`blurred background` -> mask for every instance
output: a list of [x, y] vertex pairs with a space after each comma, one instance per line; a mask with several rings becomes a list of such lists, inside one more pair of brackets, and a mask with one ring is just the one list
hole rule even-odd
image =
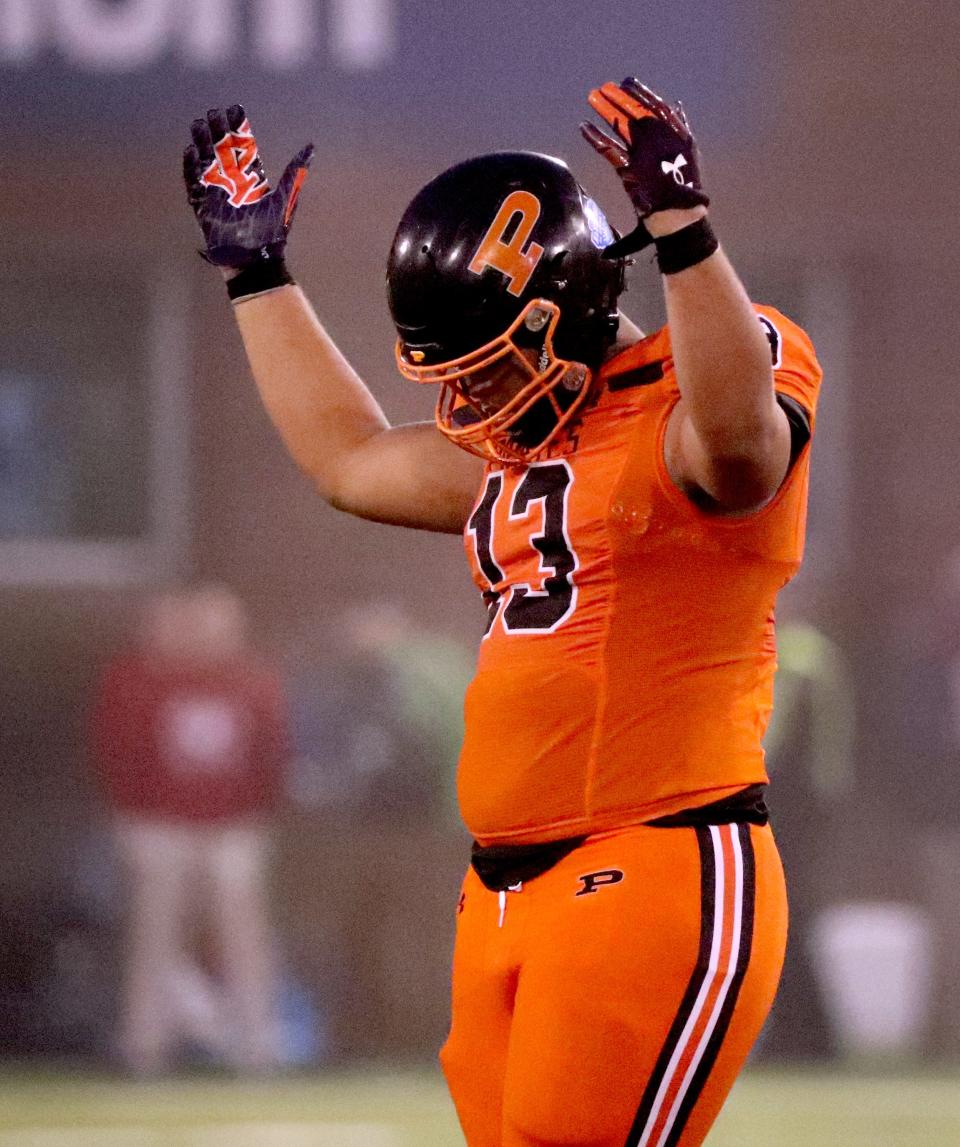
[[[318, 149], [288, 259], [328, 327], [395, 421], [430, 418], [432, 398], [396, 376], [384, 288], [385, 256], [405, 202], [441, 168], [483, 150], [525, 148], [561, 154], [622, 229], [632, 222], [625, 196], [576, 131], [591, 86], [632, 73], [685, 106], [697, 133], [717, 228], [754, 299], [778, 306], [810, 331], [827, 375], [815, 448], [807, 566], [782, 599], [779, 710], [770, 732], [771, 802], [793, 892], [794, 939], [780, 1000], [716, 1143], [960, 1143], [954, 1075], [960, 1056], [960, 510], [953, 342], [959, 274], [950, 190], [959, 168], [956, 4], [694, 1], [674, 3], [471, 5], [388, 0], [0, 0], [0, 236], [0, 964], [0, 1144], [457, 1143], [431, 1058], [444, 1035], [453, 913], [468, 843], [451, 804], [460, 697], [484, 619], [457, 541], [349, 520], [324, 506], [284, 453], [254, 395], [219, 277], [202, 263], [178, 168], [190, 120], [212, 106], [244, 101], [271, 172], [311, 138]], [[150, 785], [102, 747], [137, 722], [152, 722], [178, 753], [190, 798], [151, 809], [135, 796]], [[663, 321], [656, 270], [640, 259], [622, 307], [647, 330]], [[160, 811], [190, 837], [144, 841], [143, 824]], [[169, 712], [171, 679], [195, 690], [187, 712]], [[237, 1072], [282, 1079], [231, 1092]], [[835, 1064], [845, 1064], [860, 1082], [837, 1093]]]

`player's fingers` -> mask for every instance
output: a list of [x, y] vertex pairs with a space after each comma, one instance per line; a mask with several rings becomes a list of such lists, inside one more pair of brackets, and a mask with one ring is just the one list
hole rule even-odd
[[632, 124], [638, 120], [655, 114], [615, 84], [607, 82], [598, 89], [594, 89], [588, 96], [588, 101], [597, 113], [629, 143], [632, 139]]
[[634, 76], [626, 76], [619, 87], [631, 97], [651, 111], [658, 106], [666, 106], [664, 100], [652, 89]]
[[189, 192], [199, 183], [202, 174], [198, 149], [193, 144], [184, 149], [183, 158], [183, 174]]
[[589, 122], [581, 122], [579, 126], [581, 133], [586, 140], [599, 154], [616, 168], [626, 167], [629, 162], [629, 157], [626, 151], [617, 141]]
[[243, 105], [239, 104], [234, 104], [226, 109], [226, 117], [227, 123], [231, 131], [237, 132], [246, 124], [246, 128], [249, 132], [249, 124], [246, 123], [246, 114]]
[[634, 95], [631, 91], [625, 90], [624, 85], [617, 85], [609, 82], [602, 85], [600, 90], [607, 99], [624, 113], [635, 119], [640, 119], [652, 114], [656, 114], [656, 96], [653, 103], [645, 98], [647, 93], [652, 94], [643, 85], [639, 85], [639, 95]]
[[645, 109], [647, 114], [653, 115], [667, 123], [674, 130], [683, 135], [688, 134], [683, 121], [669, 104], [650, 88], [635, 77], [626, 77], [620, 86], [626, 95]]
[[632, 117], [609, 100], [601, 89], [594, 89], [588, 95], [588, 102], [598, 115], [616, 131], [627, 144], [631, 139], [631, 123]]
[[201, 166], [205, 169], [215, 160], [215, 155], [213, 143], [208, 123], [205, 119], [197, 118], [191, 124], [191, 132], [193, 143], [197, 150]]
[[228, 134], [230, 130], [226, 115], [223, 109], [217, 108], [207, 110], [207, 121], [214, 144], [218, 143]]

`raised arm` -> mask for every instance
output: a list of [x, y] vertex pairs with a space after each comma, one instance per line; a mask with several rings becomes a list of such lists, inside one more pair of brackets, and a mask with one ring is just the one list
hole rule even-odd
[[[673, 357], [682, 398], [672, 414], [665, 441], [666, 464], [675, 482], [696, 500], [722, 511], [747, 511], [761, 507], [776, 493], [788, 470], [791, 447], [790, 425], [775, 397], [770, 344], [743, 287], [724, 252], [719, 249], [700, 263], [663, 277]], [[654, 237], [683, 234], [674, 221], [651, 217], [647, 225]], [[680, 223], [680, 228], [692, 225], [693, 219]]]
[[254, 139], [242, 108], [238, 104], [224, 112], [215, 110], [191, 126], [194, 142], [184, 155], [184, 171], [190, 200], [206, 239], [208, 260], [223, 269], [250, 365], [261, 399], [292, 457], [331, 505], [361, 517], [429, 530], [460, 532], [468, 516], [480, 481], [482, 463], [449, 443], [430, 422], [391, 428], [377, 402], [327, 334], [300, 288], [293, 284], [284, 264], [285, 243], [313, 151], [307, 147], [289, 164], [273, 192], [268, 187]]
[[290, 285], [234, 303], [236, 318], [260, 397], [292, 457], [331, 505], [358, 516], [383, 522], [445, 532], [462, 531], [481, 481], [482, 462], [448, 442], [431, 422], [390, 427], [378, 403], [327, 334], [299, 286]]
[[672, 108], [637, 80], [628, 78], [619, 86], [607, 83], [590, 95], [590, 103], [618, 134], [617, 140], [589, 123], [581, 126], [585, 139], [616, 168], [640, 218], [637, 229], [604, 253], [623, 255], [654, 242], [663, 279], [672, 349], [681, 400], [672, 413], [665, 442], [666, 463], [675, 483], [697, 502], [720, 512], [742, 512], [759, 508], [774, 496], [789, 469], [791, 445], [790, 424], [776, 401], [769, 343], [744, 289], [725, 254], [720, 249], [705, 216], [708, 200], [701, 187], [696, 145], [681, 107]]

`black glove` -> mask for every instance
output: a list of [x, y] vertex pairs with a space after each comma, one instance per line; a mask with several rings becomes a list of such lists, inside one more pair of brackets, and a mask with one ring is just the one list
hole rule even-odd
[[211, 109], [205, 119], [195, 119], [191, 125], [193, 144], [184, 151], [183, 167], [188, 196], [206, 242], [205, 258], [214, 265], [241, 270], [263, 261], [282, 264], [287, 235], [314, 150], [309, 144], [288, 164], [275, 190], [270, 190], [252, 131], [241, 104], [225, 109]]
[[590, 92], [588, 99], [591, 106], [617, 132], [618, 139], [588, 122], [581, 123], [580, 130], [586, 140], [615, 167], [641, 222], [635, 230], [604, 250], [604, 254], [613, 258], [633, 253], [653, 241], [642, 220], [649, 215], [663, 210], [708, 205], [709, 199], [701, 187], [697, 147], [681, 105], [671, 106], [635, 78], [627, 77], [620, 86], [608, 82]]

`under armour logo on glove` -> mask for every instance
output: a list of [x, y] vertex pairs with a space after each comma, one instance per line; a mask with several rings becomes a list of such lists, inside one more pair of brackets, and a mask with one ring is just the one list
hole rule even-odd
[[673, 163], [666, 160], [661, 162], [661, 169], [664, 174], [670, 174], [678, 185], [685, 186], [691, 186], [693, 185], [685, 182], [682, 170], [687, 164], [687, 158], [681, 153]]
[[244, 118], [241, 124], [218, 141], [214, 148], [216, 158], [203, 172], [201, 183], [208, 187], [217, 187], [227, 192], [229, 203], [234, 207], [242, 207], [256, 202], [269, 192], [269, 186], [259, 154], [257, 144], [248, 119]]
[[682, 108], [679, 104], [673, 107], [635, 78], [629, 77], [620, 85], [606, 83], [590, 92], [588, 99], [591, 106], [613, 130], [613, 135], [590, 123], [581, 123], [580, 128], [585, 139], [616, 169], [641, 222], [636, 229], [604, 250], [606, 256], [615, 258], [635, 252], [652, 240], [641, 220], [659, 211], [706, 206], [710, 201], [701, 186], [696, 144]]

